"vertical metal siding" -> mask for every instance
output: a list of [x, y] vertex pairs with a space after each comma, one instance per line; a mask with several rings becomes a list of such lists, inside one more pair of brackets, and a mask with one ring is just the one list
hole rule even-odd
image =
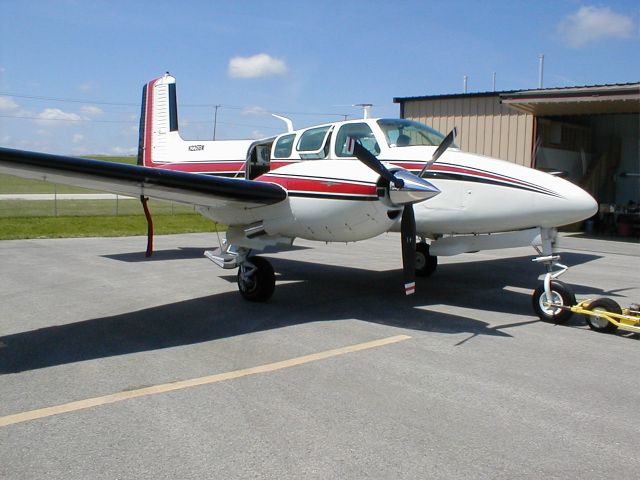
[[526, 166], [531, 166], [531, 153], [533, 142], [533, 115], [516, 111], [500, 103], [497, 96], [460, 97], [440, 99], [406, 101], [403, 108], [405, 118], [416, 120], [432, 127], [446, 134], [455, 126], [459, 129], [459, 135], [456, 141], [463, 150], [506, 160]]

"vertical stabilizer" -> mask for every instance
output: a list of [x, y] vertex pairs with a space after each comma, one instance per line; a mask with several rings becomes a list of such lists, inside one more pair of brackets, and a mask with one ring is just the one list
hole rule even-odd
[[143, 87], [139, 137], [138, 160], [139, 165], [227, 176], [244, 176], [245, 165], [253, 140], [192, 140], [184, 141], [179, 134], [176, 89], [176, 79], [168, 73], [161, 77], [150, 81]]
[[162, 77], [148, 82], [143, 89], [138, 161], [141, 165], [152, 166], [170, 162], [172, 144], [181, 143], [182, 141], [179, 135], [175, 78], [167, 73]]

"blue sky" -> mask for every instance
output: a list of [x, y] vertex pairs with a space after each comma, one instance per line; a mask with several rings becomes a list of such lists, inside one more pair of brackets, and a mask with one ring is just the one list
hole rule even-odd
[[356, 103], [374, 103], [373, 116], [398, 117], [399, 109], [393, 97], [462, 93], [464, 75], [468, 75], [468, 92], [492, 90], [492, 74], [496, 71], [498, 91], [538, 87], [538, 54], [545, 53], [544, 87], [640, 82], [640, 8], [637, 1], [580, 2], [571, 0], [507, 1], [228, 1], [108, 1], [90, 0], [28, 1], [0, 0], [0, 145], [63, 154], [127, 154], [136, 151], [141, 85], [169, 70], [176, 78], [182, 136], [191, 139], [213, 137], [213, 105], [223, 105], [218, 109], [217, 139], [256, 138], [281, 133], [285, 124], [269, 116], [270, 111], [291, 116], [296, 127], [361, 115]]

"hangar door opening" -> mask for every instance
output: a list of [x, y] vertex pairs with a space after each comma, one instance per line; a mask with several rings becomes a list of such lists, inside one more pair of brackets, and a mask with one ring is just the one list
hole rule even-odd
[[563, 116], [559, 115], [536, 117], [536, 146], [534, 154], [534, 164], [537, 169], [557, 172], [585, 189], [596, 199], [600, 206], [599, 214], [585, 225], [588, 231], [592, 229], [600, 233], [627, 236], [640, 236], [640, 115], [633, 113]]

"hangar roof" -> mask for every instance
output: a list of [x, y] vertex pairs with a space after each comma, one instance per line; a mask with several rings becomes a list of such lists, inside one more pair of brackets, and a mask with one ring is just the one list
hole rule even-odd
[[628, 83], [624, 84], [599, 85], [575, 87], [489, 92], [413, 97], [394, 97], [394, 103], [403, 103], [408, 101], [435, 100], [496, 96], [500, 98], [501, 103], [522, 111], [540, 116], [592, 114], [617, 113], [640, 113], [640, 83]]

